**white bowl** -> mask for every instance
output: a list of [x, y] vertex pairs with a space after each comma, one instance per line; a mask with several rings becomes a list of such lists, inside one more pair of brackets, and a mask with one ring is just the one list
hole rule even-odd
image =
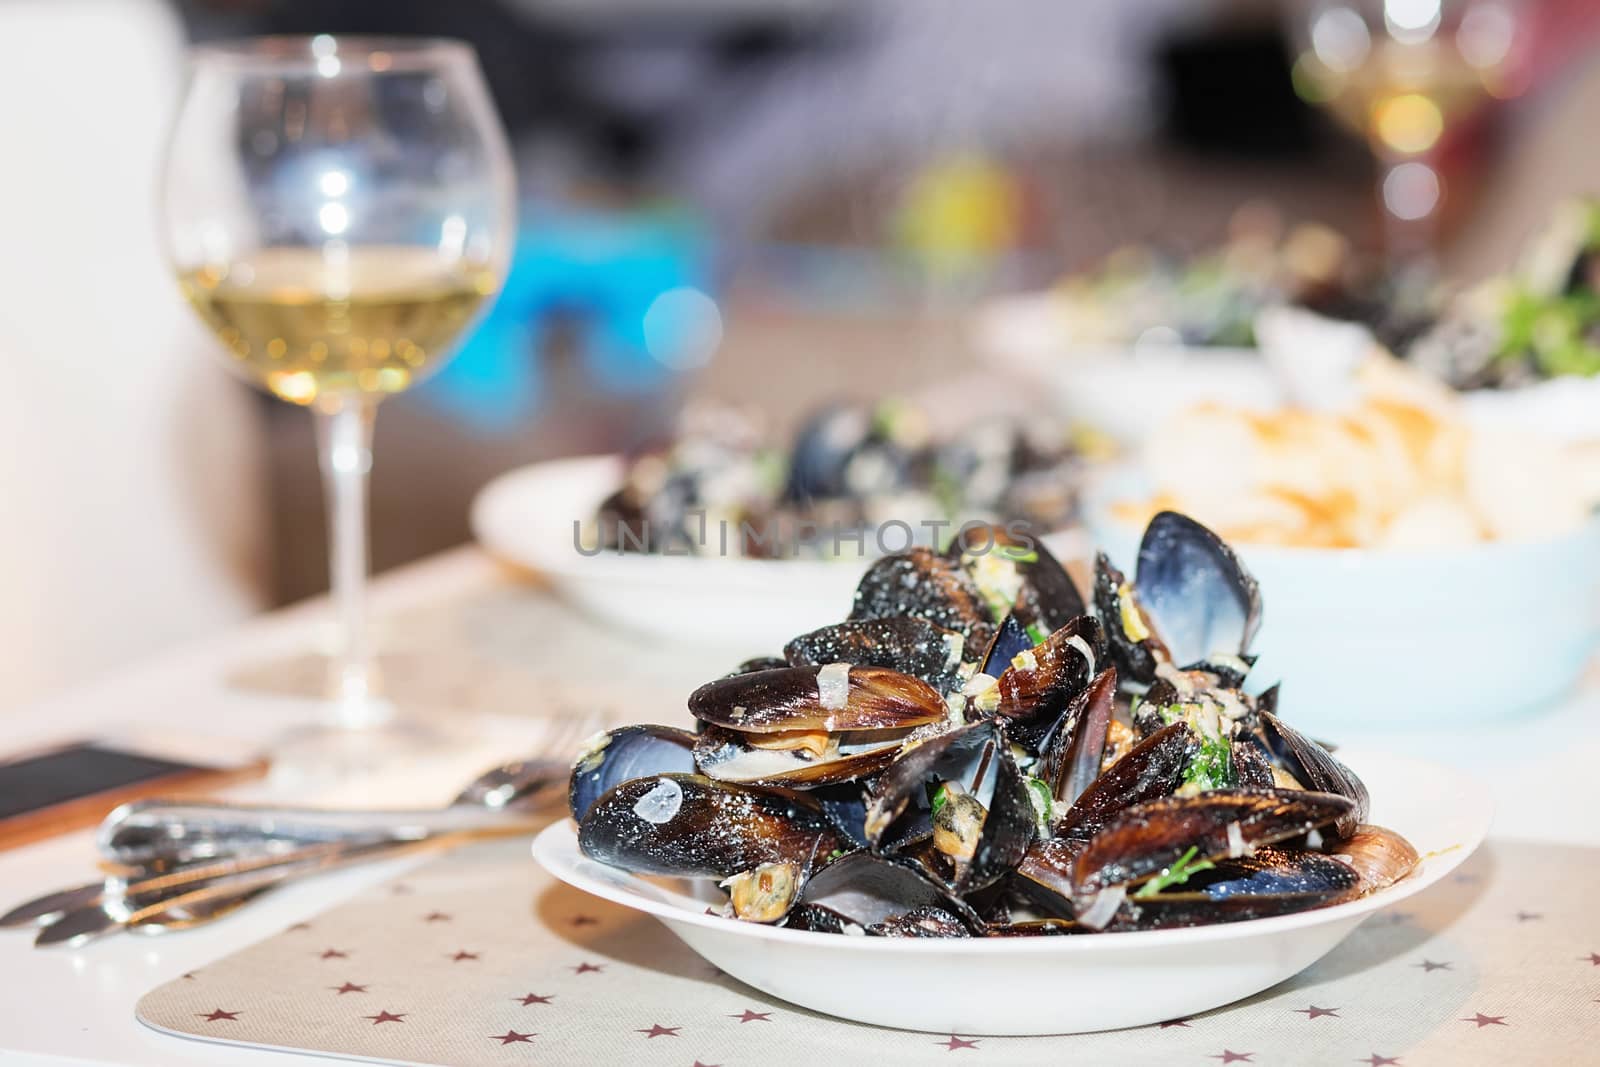
[[[1339, 737], [1355, 729], [1412, 728], [1510, 716], [1546, 705], [1575, 687], [1600, 636], [1600, 517], [1562, 537], [1538, 542], [1501, 542], [1438, 550], [1289, 548], [1235, 543], [1233, 548], [1260, 583], [1263, 608], [1261, 627], [1251, 650], [1261, 655], [1250, 676], [1250, 688], [1257, 691], [1281, 679], [1284, 715], [1296, 727], [1319, 736]], [[1093, 542], [1132, 577], [1142, 530], [1112, 518], [1098, 505], [1090, 506]]]
[[[621, 484], [625, 462], [618, 456], [592, 456], [536, 464], [501, 475], [482, 490], [474, 501], [471, 519], [476, 537], [492, 554], [542, 573], [561, 596], [600, 621], [667, 639], [739, 649], [746, 655], [775, 654], [793, 637], [844, 619], [850, 610], [855, 587], [869, 560], [856, 558], [768, 560], [717, 556], [674, 556], [606, 551], [585, 556], [575, 542], [574, 523], [589, 524], [601, 502]], [[595, 547], [590, 533], [581, 542], [586, 551]]]
[[1411, 896], [1444, 877], [1470, 855], [1488, 829], [1491, 807], [1484, 785], [1440, 766], [1344, 748], [1339, 753], [1361, 775], [1373, 794], [1372, 821], [1404, 833], [1426, 859], [1412, 877], [1366, 898], [1328, 908], [1246, 922], [1177, 930], [1057, 937], [929, 940], [851, 937], [787, 930], [708, 915], [689, 882], [640, 877], [583, 857], [570, 820], [549, 827], [534, 841], [533, 855], [554, 877], [596, 896], [653, 915], [714, 966], [772, 996], [820, 1012], [871, 1024], [941, 1033], [1012, 1035], [1077, 1033], [1146, 1025], [1212, 1009], [1252, 995], [1299, 972], [1327, 953], [1373, 912]]

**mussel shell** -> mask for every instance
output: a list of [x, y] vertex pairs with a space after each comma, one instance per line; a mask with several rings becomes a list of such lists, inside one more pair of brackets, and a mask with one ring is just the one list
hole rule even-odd
[[1117, 676], [1115, 668], [1107, 668], [1095, 677], [1088, 687], [1075, 697], [1043, 745], [1040, 754], [1039, 776], [1050, 786], [1054, 801], [1064, 809], [1073, 806], [1079, 798], [1101, 775], [1101, 763], [1114, 710]]
[[848, 838], [854, 845], [864, 849], [869, 845], [865, 833], [866, 804], [866, 784], [859, 782], [851, 782], [821, 787], [810, 791], [811, 797], [821, 804], [823, 811], [838, 831]]
[[1251, 736], [1238, 736], [1232, 742], [1230, 756], [1237, 785], [1243, 788], [1274, 788], [1277, 784], [1272, 768], [1261, 742]]
[[820, 933], [865, 936], [865, 928], [841, 913], [820, 905], [801, 903], [792, 908], [782, 924], [785, 928]]
[[[1104, 552], [1096, 554], [1093, 594], [1097, 613], [1102, 623], [1111, 654], [1121, 675], [1126, 679], [1143, 684], [1155, 682], [1157, 663], [1166, 658], [1166, 651], [1159, 643], [1159, 637], [1137, 638], [1128, 632], [1123, 619], [1123, 590], [1127, 588], [1132, 596], [1131, 610], [1140, 610], [1138, 594], [1128, 583], [1125, 575], [1113, 565]], [[1148, 620], [1148, 615], [1141, 610], [1140, 614]]]
[[[874, 849], [889, 855], [917, 856], [932, 830], [926, 809], [928, 788], [938, 781], [958, 781], [986, 810], [972, 859], [957, 870], [950, 882], [956, 892], [964, 893], [990, 886], [1020, 862], [1036, 829], [1036, 817], [1024, 778], [1010, 752], [1003, 729], [990, 719], [951, 730], [906, 749], [884, 770], [868, 802], [865, 830]], [[929, 864], [930, 872], [942, 878], [947, 872]]]
[[1167, 726], [1148, 737], [1102, 773], [1077, 797], [1056, 824], [1054, 831], [1058, 837], [1089, 839], [1094, 836], [1111, 820], [1130, 807], [1170, 795], [1179, 786], [1185, 768], [1199, 746], [1198, 739], [1185, 723], [1180, 721]]
[[1414, 846], [1398, 833], [1379, 826], [1364, 824], [1357, 827], [1355, 832], [1329, 847], [1328, 853], [1350, 866], [1359, 878], [1363, 895], [1382, 889], [1409, 875], [1420, 864], [1420, 858]]
[[783, 658], [770, 656], [758, 656], [746, 660], [740, 663], [727, 677], [733, 677], [765, 670], [787, 667], [791, 664]]
[[708, 726], [699, 736], [694, 751], [694, 770], [716, 780], [749, 785], [769, 785], [803, 789], [858, 780], [884, 768], [897, 755], [903, 736], [900, 732], [871, 731], [858, 735], [835, 735], [843, 741], [838, 752], [818, 756], [803, 748], [763, 748], [749, 742], [764, 735], [753, 733], [748, 735], [716, 726]]
[[965, 563], [972, 551], [984, 552], [997, 550], [1001, 545], [1021, 550], [1025, 558], [1013, 560], [1021, 580], [1021, 586], [1013, 609], [1024, 626], [1035, 625], [1045, 633], [1053, 632], [1087, 611], [1083, 596], [1061, 563], [1037, 537], [1018, 537], [1002, 526], [990, 524], [981, 540], [979, 524], [969, 523], [962, 527], [966, 535], [954, 538], [946, 551], [948, 558]]
[[982, 929], [982, 920], [966, 902], [937, 883], [911, 864], [863, 852], [851, 852], [816, 872], [801, 891], [797, 908], [822, 907], [864, 928], [871, 927], [920, 908], [934, 907], [958, 916], [972, 930]]
[[1369, 792], [1356, 774], [1318, 743], [1289, 726], [1270, 712], [1258, 712], [1260, 734], [1273, 761], [1307, 789], [1346, 797], [1353, 802], [1352, 810], [1333, 825], [1335, 836], [1342, 838], [1354, 833], [1367, 816], [1370, 806]]
[[906, 616], [925, 620], [944, 629], [963, 633], [968, 651], [986, 648], [995, 627], [978, 585], [961, 565], [925, 547], [916, 547], [904, 553], [887, 556], [874, 563], [862, 577], [855, 592], [852, 610], [849, 621]]
[[1006, 719], [1025, 722], [1045, 717], [1052, 718], [1066, 708], [1071, 700], [1086, 689], [1098, 670], [1107, 665], [1107, 649], [1103, 627], [1091, 616], [1078, 616], [1031, 649], [1032, 667], [1009, 666], [998, 677], [999, 702], [996, 714]]
[[1230, 854], [1229, 825], [1238, 825], [1238, 844], [1246, 850], [1281, 841], [1329, 824], [1348, 815], [1355, 805], [1345, 797], [1308, 791], [1221, 789], [1185, 797], [1167, 797], [1133, 806], [1112, 819], [1095, 836], [1073, 867], [1073, 897], [1080, 902], [1106, 888], [1139, 883], [1160, 873], [1194, 847], [1197, 860], [1212, 860]]
[[1072, 920], [1075, 915], [1072, 896], [1072, 870], [1077, 859], [1087, 847], [1087, 839], [1052, 838], [1033, 841], [1008, 882], [1012, 889], [1050, 915], [1061, 919]]
[[1072, 921], [1055, 918], [1044, 918], [999, 924], [988, 924], [984, 931], [984, 936], [995, 937], [1018, 937], [1059, 936], [1082, 933], [1087, 931]]
[[942, 693], [951, 692], [962, 684], [959, 670], [965, 650], [965, 638], [961, 633], [943, 629], [924, 619], [909, 617], [896, 617], [849, 621], [824, 627], [795, 638], [785, 646], [784, 653], [789, 665], [818, 667], [835, 662], [890, 669], [922, 680]]
[[1122, 904], [1107, 930], [1114, 931], [1163, 929], [1241, 921], [1291, 913], [1332, 905], [1355, 897], [1361, 893], [1360, 879], [1349, 867], [1335, 859], [1313, 852], [1263, 848], [1253, 856], [1217, 861], [1214, 868], [1194, 875], [1184, 884], [1147, 897], [1130, 897]]
[[748, 788], [689, 774], [662, 774], [625, 781], [598, 799], [579, 823], [579, 848], [591, 859], [638, 873], [721, 879], [753, 869], [764, 863], [793, 863], [806, 873], [834, 852], [849, 850], [850, 844], [834, 828], [818, 804], [803, 795], [780, 790]]
[[871, 936], [913, 938], [959, 938], [973, 936], [968, 927], [957, 915], [940, 907], [929, 905], [916, 908], [867, 927], [866, 932]]
[[698, 720], [741, 732], [772, 732], [798, 730], [830, 732], [904, 729], [942, 720], [948, 711], [942, 696], [924, 681], [889, 669], [873, 667], [850, 667], [844, 706], [833, 708], [823, 706], [817, 675], [827, 667], [784, 667], [717, 679], [698, 688], [689, 696], [688, 709]]
[[1164, 511], [1153, 517], [1144, 532], [1139, 551], [1135, 586], [1140, 604], [1176, 664], [1196, 663], [1219, 653], [1245, 656], [1262, 619], [1259, 585], [1230, 547], [1211, 530], [1180, 512]]
[[696, 770], [694, 754], [697, 736], [689, 731], [652, 724], [635, 724], [597, 734], [588, 740], [574, 764], [569, 781], [569, 808], [574, 819], [581, 822], [595, 801], [612, 788], [627, 780], [663, 773], [692, 773]]
[[980, 671], [998, 680], [1005, 671], [1011, 667], [1013, 658], [1022, 652], [1031, 650], [1036, 643], [1013, 611], [1003, 619], [981, 660]]

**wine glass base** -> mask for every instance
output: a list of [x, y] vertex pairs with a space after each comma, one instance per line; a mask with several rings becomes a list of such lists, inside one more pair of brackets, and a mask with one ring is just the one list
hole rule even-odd
[[309, 782], [331, 782], [377, 773], [392, 774], [429, 763], [441, 749], [447, 749], [461, 742], [455, 732], [435, 723], [395, 715], [390, 707], [388, 716], [373, 720], [371, 725], [348, 724], [342, 713], [349, 709], [340, 702], [329, 702], [329, 721], [307, 725], [287, 732], [269, 747], [276, 772]]

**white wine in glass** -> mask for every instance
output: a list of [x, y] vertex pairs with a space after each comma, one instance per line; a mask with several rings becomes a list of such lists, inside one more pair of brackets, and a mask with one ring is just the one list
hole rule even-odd
[[378, 691], [366, 626], [367, 492], [372, 422], [378, 400], [421, 381], [442, 364], [499, 288], [510, 255], [514, 228], [514, 181], [509, 150], [471, 48], [455, 41], [398, 38], [268, 38], [199, 46], [166, 155], [162, 189], [163, 233], [183, 294], [218, 338], [235, 372], [284, 400], [310, 408], [315, 418], [329, 513], [331, 582], [340, 638], [330, 678], [330, 724], [347, 729], [375, 726], [393, 715]]

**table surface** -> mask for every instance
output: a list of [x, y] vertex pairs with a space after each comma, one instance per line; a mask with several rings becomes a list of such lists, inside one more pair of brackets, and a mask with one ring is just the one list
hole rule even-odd
[[[359, 775], [334, 788], [281, 772], [234, 792], [239, 799], [407, 806], [443, 803], [479, 769], [537, 748], [550, 734], [546, 713], [572, 717], [579, 709], [619, 720], [670, 720], [683, 716], [683, 693], [754, 650], [683, 648], [637, 643], [571, 615], [536, 584], [473, 549], [459, 549], [389, 574], [377, 581], [373, 600], [389, 690], [403, 708], [427, 711], [442, 740], [409, 766]], [[202, 1045], [157, 1034], [134, 1021], [134, 1004], [148, 990], [313, 915], [416, 862], [400, 860], [325, 876], [272, 894], [238, 915], [197, 932], [156, 938], [117, 936], [76, 949], [34, 950], [24, 934], [0, 931], [0, 1063], [263, 1065], [324, 1062], [321, 1058]], [[261, 618], [112, 678], [90, 684], [12, 716], [6, 725], [7, 748], [140, 730], [184, 735], [224, 735], [262, 746], [316, 717], [316, 706], [302, 695], [316, 680], [314, 655], [327, 624], [320, 602], [312, 602]], [[1600, 679], [1593, 678], [1561, 706], [1515, 721], [1429, 732], [1402, 730], [1339, 739], [1455, 765], [1479, 774], [1496, 793], [1496, 838], [1590, 846], [1600, 845], [1592, 801], [1592, 769], [1600, 765]], [[96, 852], [86, 831], [0, 854], [0, 906], [92, 878]]]

